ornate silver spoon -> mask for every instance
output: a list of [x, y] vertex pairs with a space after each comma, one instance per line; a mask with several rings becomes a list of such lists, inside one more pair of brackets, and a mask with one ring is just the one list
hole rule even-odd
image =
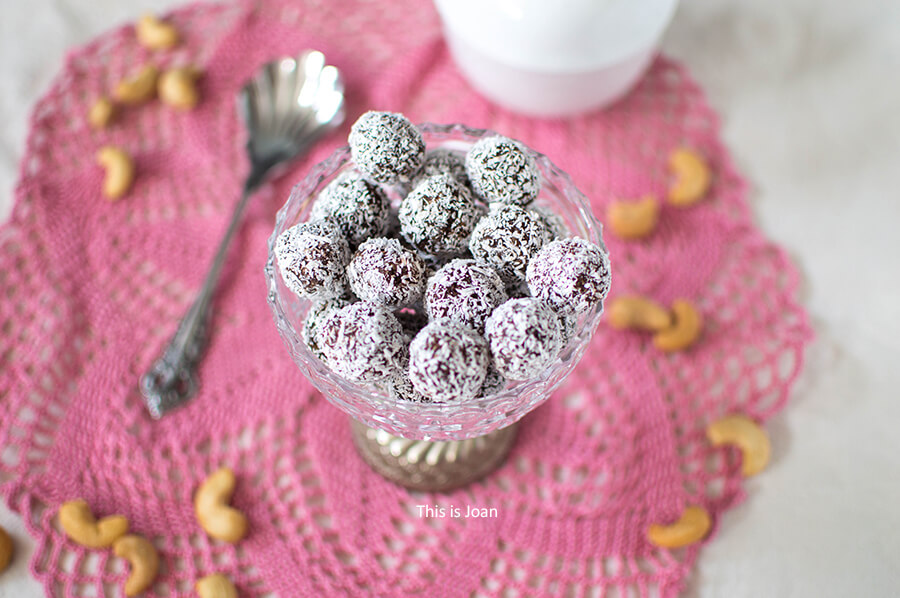
[[297, 58], [284, 58], [266, 64], [256, 76], [245, 84], [238, 95], [239, 110], [249, 134], [246, 149], [252, 165], [243, 190], [198, 296], [181, 321], [173, 337], [160, 357], [140, 380], [140, 388], [150, 414], [157, 419], [192, 397], [198, 387], [196, 371], [206, 345], [213, 295], [230, 242], [241, 221], [241, 216], [250, 197], [266, 178], [275, 174], [279, 167], [304, 153], [323, 135], [341, 124], [344, 119], [344, 87], [341, 75], [336, 67], [326, 64], [324, 55], [317, 51], [306, 51]]

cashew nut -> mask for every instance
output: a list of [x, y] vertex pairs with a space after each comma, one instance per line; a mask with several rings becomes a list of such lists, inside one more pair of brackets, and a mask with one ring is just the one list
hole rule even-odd
[[105, 128], [113, 119], [115, 115], [115, 106], [109, 98], [101, 97], [94, 102], [89, 111], [88, 116], [88, 121], [94, 128], [101, 129]]
[[687, 349], [698, 339], [702, 331], [702, 317], [690, 301], [680, 299], [672, 302], [671, 311], [673, 318], [673, 322], [671, 326], [656, 333], [653, 338], [654, 345], [659, 349], [666, 352], [672, 352]]
[[165, 71], [160, 77], [158, 83], [158, 93], [161, 100], [166, 104], [182, 110], [189, 110], [195, 107], [199, 101], [199, 92], [197, 88], [196, 81], [200, 73], [196, 69], [189, 67], [180, 67]]
[[229, 578], [221, 574], [214, 574], [199, 579], [195, 585], [199, 598], [237, 598], [238, 594], [236, 588]]
[[669, 166], [674, 176], [674, 180], [668, 191], [668, 202], [678, 206], [689, 206], [702, 199], [708, 191], [711, 181], [711, 171], [705, 160], [698, 152], [685, 148], [678, 148], [671, 153], [669, 160]]
[[610, 204], [607, 211], [607, 221], [613, 233], [623, 239], [630, 240], [642, 238], [652, 233], [658, 223], [659, 205], [655, 197], [648, 195], [636, 202], [622, 201], [615, 201]]
[[60, 525], [69, 538], [81, 545], [91, 548], [102, 548], [110, 546], [113, 542], [127, 532], [129, 524], [127, 519], [121, 515], [112, 515], [96, 520], [87, 503], [82, 498], [63, 503], [58, 510]]
[[172, 25], [162, 21], [152, 14], [146, 14], [137, 21], [135, 26], [135, 30], [137, 38], [140, 44], [149, 49], [159, 50], [164, 49], [170, 49], [179, 43], [179, 35], [177, 29]]
[[769, 439], [764, 430], [754, 421], [748, 417], [740, 414], [734, 414], [722, 418], [712, 423], [707, 427], [706, 434], [710, 442], [715, 446], [726, 444], [734, 444], [741, 450], [743, 458], [742, 465], [742, 473], [745, 478], [756, 474], [763, 470], [769, 461], [771, 450]]
[[247, 532], [248, 522], [243, 513], [229, 506], [228, 502], [233, 494], [236, 482], [234, 472], [226, 467], [222, 467], [207, 478], [200, 486], [195, 495], [194, 501], [195, 513], [202, 528], [212, 537], [230, 543], [235, 543], [242, 539]]
[[677, 521], [669, 525], [651, 524], [647, 530], [647, 538], [652, 544], [664, 548], [679, 548], [702, 540], [708, 532], [711, 526], [711, 520], [709, 514], [702, 506], [687, 506]]
[[115, 99], [125, 104], [137, 104], [145, 102], [153, 98], [156, 93], [156, 84], [159, 74], [158, 69], [152, 65], [147, 65], [135, 76], [124, 80], [118, 83], [113, 94]]
[[113, 146], [104, 146], [97, 152], [97, 162], [105, 168], [106, 173], [103, 183], [103, 195], [111, 200], [119, 199], [128, 192], [133, 182], [135, 174], [135, 167], [132, 159], [123, 149]]
[[672, 315], [665, 307], [654, 301], [643, 297], [635, 296], [623, 296], [612, 300], [607, 309], [607, 318], [612, 327], [618, 329], [637, 329], [656, 332], [668, 329], [672, 324]]
[[11, 561], [14, 550], [14, 546], [11, 538], [6, 530], [0, 525], [0, 572], [3, 572], [7, 568]]
[[130, 534], [117, 539], [113, 546], [113, 551], [115, 555], [128, 561], [131, 566], [131, 571], [125, 583], [125, 594], [129, 597], [135, 596], [151, 586], [157, 574], [159, 566], [159, 557], [156, 549], [151, 542], [142, 536], [134, 534]]

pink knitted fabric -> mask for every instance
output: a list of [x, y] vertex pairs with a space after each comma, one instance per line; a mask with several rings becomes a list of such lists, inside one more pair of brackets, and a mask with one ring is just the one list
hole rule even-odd
[[[54, 512], [64, 500], [83, 496], [99, 515], [122, 513], [159, 548], [163, 566], [150, 596], [190, 596], [196, 578], [216, 571], [230, 575], [245, 596], [427, 595], [431, 596], [508, 595], [675, 595], [683, 586], [700, 546], [674, 551], [656, 549], [644, 539], [648, 524], [675, 520], [686, 504], [701, 504], [716, 516], [742, 498], [739, 454], [708, 445], [703, 432], [708, 421], [737, 410], [764, 421], [785, 404], [812, 332], [798, 300], [798, 274], [786, 256], [756, 231], [745, 198], [745, 186], [719, 141], [715, 116], [683, 68], [661, 57], [629, 98], [601, 114], [561, 121], [532, 120], [496, 109], [469, 90], [455, 69], [440, 38], [438, 20], [428, 0], [382, 3], [321, 0], [262, 0], [253, 3], [192, 5], [170, 15], [187, 41], [172, 52], [151, 53], [138, 47], [130, 28], [121, 28], [70, 54], [48, 93], [35, 108], [11, 222], [0, 230], [0, 491], [38, 542], [31, 570], [52, 596], [117, 596], [128, 571], [109, 551], [80, 549], [60, 532]], [[366, 108], [403, 111], [415, 121], [462, 122], [519, 138], [569, 172], [601, 217], [612, 198], [665, 193], [667, 153], [678, 145], [695, 147], [708, 157], [716, 174], [710, 197], [691, 209], [663, 207], [659, 229], [645, 242], [623, 242], [607, 234], [614, 270], [613, 294], [642, 293], [665, 303], [682, 296], [696, 301], [707, 323], [701, 343], [686, 353], [661, 355], [643, 335], [600, 328], [581, 364], [558, 394], [523, 421], [520, 437], [507, 463], [483, 482], [447, 495], [412, 494], [376, 476], [354, 453], [346, 417], [316, 393], [289, 358], [271, 319], [262, 271], [275, 211], [308, 168], [344, 142], [349, 123], [253, 201], [220, 285], [212, 341], [200, 374], [201, 392], [188, 406], [155, 423], [147, 416], [137, 388], [138, 376], [150, 365], [198, 288], [247, 170], [233, 98], [241, 83], [265, 60], [309, 47], [319, 48], [347, 74], [351, 119]], [[193, 113], [176, 112], [157, 103], [127, 109], [108, 131], [92, 131], [84, 118], [91, 101], [150, 59], [161, 64], [203, 64], [202, 104]], [[237, 547], [210, 540], [195, 523], [191, 498], [200, 480], [219, 465], [230, 465], [239, 477], [234, 503], [250, 517], [252, 531]], [[136, 156], [138, 175], [131, 194], [116, 204], [103, 201], [94, 153], [104, 143], [121, 144]], [[420, 517], [418, 504], [445, 507], [496, 507], [496, 519]]]

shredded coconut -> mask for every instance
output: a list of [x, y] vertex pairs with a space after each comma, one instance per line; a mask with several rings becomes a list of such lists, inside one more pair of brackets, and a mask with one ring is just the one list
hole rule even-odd
[[435, 400], [447, 401], [472, 399], [478, 396], [485, 378], [489, 362], [489, 354], [486, 341], [472, 329], [459, 323], [448, 320], [440, 320], [429, 324], [414, 338], [410, 346], [409, 378], [415, 390]]
[[364, 302], [357, 302], [333, 312], [324, 319], [319, 326], [317, 340], [330, 368], [340, 375], [351, 380], [366, 382], [374, 382], [400, 371], [407, 357], [408, 341], [397, 319], [387, 308]]
[[361, 300], [394, 308], [409, 306], [420, 300], [425, 289], [426, 267], [424, 261], [413, 252], [402, 247], [398, 239], [372, 238], [362, 244], [352, 258], [347, 269], [347, 273], [351, 289]]
[[546, 301], [557, 311], [577, 314], [588, 310], [594, 305], [602, 303], [608, 292], [610, 284], [610, 265], [607, 253], [596, 245], [577, 236], [565, 239], [553, 241], [542, 248], [529, 263], [526, 274], [528, 285], [532, 295]]
[[507, 299], [503, 282], [495, 270], [489, 266], [479, 264], [473, 260], [456, 259], [438, 270], [428, 281], [425, 294], [425, 305], [427, 314], [431, 320], [446, 318], [462, 323], [478, 331], [483, 330], [484, 322], [494, 309]]
[[485, 334], [490, 346], [494, 365], [499, 373], [510, 380], [525, 380], [537, 376], [556, 359], [560, 348], [560, 325], [556, 314], [551, 307], [541, 300], [532, 298], [520, 298], [507, 301], [496, 309], [488, 319], [485, 326]]
[[498, 201], [525, 206], [532, 202], [538, 195], [540, 188], [540, 176], [531, 153], [525, 146], [518, 142], [502, 136], [494, 136], [481, 139], [475, 143], [469, 151], [466, 158], [466, 169], [473, 189], [489, 202]]
[[287, 287], [297, 295], [313, 299], [325, 299], [339, 297], [347, 292], [347, 279], [345, 270], [350, 258], [349, 246], [339, 227], [333, 221], [322, 219], [298, 224], [283, 232], [276, 241], [275, 252], [282, 278]]
[[361, 172], [373, 182], [385, 184], [400, 184], [409, 183], [423, 164], [425, 153], [425, 144], [421, 133], [404, 115], [396, 113], [368, 111], [359, 118], [352, 127], [349, 137], [352, 158]]
[[390, 213], [390, 203], [384, 192], [377, 186], [363, 179], [360, 173], [353, 171], [347, 171], [330, 183], [320, 194], [313, 206], [311, 212], [311, 219], [329, 218], [339, 225], [352, 249], [369, 238], [384, 235], [388, 229]]
[[470, 252], [477, 261], [494, 267], [506, 283], [511, 283], [519, 279], [524, 279], [528, 262], [550, 238], [550, 232], [537, 214], [516, 205], [496, 202], [490, 205], [489, 213], [480, 219], [473, 231], [469, 243]]

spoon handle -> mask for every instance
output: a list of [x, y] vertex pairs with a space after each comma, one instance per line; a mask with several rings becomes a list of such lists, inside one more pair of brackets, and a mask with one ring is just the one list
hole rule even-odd
[[256, 163], [246, 181], [241, 198], [235, 207], [226, 231], [219, 245], [203, 284], [196, 298], [180, 322], [174, 335], [158, 358], [140, 381], [140, 389], [149, 412], [154, 419], [158, 419], [193, 396], [197, 388], [197, 370], [208, 339], [208, 328], [212, 311], [212, 300], [231, 241], [241, 222], [242, 215], [250, 197], [263, 179], [270, 165]]

